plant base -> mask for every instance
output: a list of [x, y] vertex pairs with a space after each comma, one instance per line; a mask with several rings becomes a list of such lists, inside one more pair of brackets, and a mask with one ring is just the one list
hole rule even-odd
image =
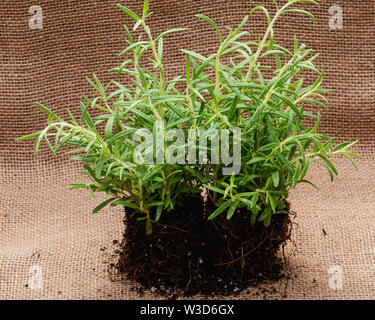
[[227, 295], [238, 293], [252, 284], [256, 284], [269, 279], [279, 279], [282, 275], [282, 269], [283, 261], [276, 256], [277, 251], [290, 237], [291, 223], [288, 215], [277, 215], [273, 217], [271, 224], [268, 228], [264, 228], [263, 224], [259, 223], [252, 227], [250, 223], [250, 215], [246, 210], [236, 213], [231, 220], [227, 221], [224, 214], [211, 221], [207, 221], [205, 212], [212, 212], [211, 206], [207, 204], [205, 210], [202, 198], [186, 199], [185, 203], [176, 207], [174, 211], [162, 215], [160, 223], [153, 226], [153, 231], [150, 236], [146, 236], [144, 222], [137, 221], [128, 214], [124, 221], [126, 227], [117, 269], [129, 279], [135, 280], [139, 292], [148, 289], [155, 293], [168, 296], [174, 296], [178, 295], [191, 296], [196, 294], [211, 295]]

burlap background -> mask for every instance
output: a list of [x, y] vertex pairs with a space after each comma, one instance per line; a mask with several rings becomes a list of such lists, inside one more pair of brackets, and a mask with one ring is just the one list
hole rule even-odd
[[[15, 143], [14, 138], [42, 128], [46, 117], [32, 104], [36, 100], [55, 109], [63, 116], [67, 107], [77, 111], [81, 93], [93, 94], [83, 77], [94, 72], [102, 79], [109, 79], [106, 71], [122, 62], [116, 55], [124, 48], [123, 24], [133, 25], [115, 6], [116, 1], [40, 0], [1, 0], [0, 5], [0, 299], [130, 299], [139, 298], [126, 283], [111, 282], [106, 271], [106, 264], [115, 249], [111, 241], [122, 238], [122, 208], [108, 209], [97, 215], [91, 215], [91, 209], [104, 199], [101, 195], [93, 199], [88, 192], [66, 190], [69, 183], [80, 179], [77, 168], [62, 155], [54, 160], [43, 147], [39, 159], [33, 158], [31, 142]], [[307, 17], [295, 16], [283, 17], [277, 27], [277, 38], [283, 45], [291, 45], [293, 32], [309, 46], [322, 53], [319, 64], [326, 72], [325, 86], [335, 90], [329, 96], [331, 109], [323, 114], [322, 130], [345, 139], [361, 139], [357, 149], [362, 155], [357, 174], [347, 162], [337, 161], [340, 175], [332, 185], [325, 172], [318, 168], [312, 169], [311, 176], [320, 188], [319, 193], [309, 186], [300, 186], [291, 194], [292, 208], [296, 213], [298, 226], [286, 251], [296, 253], [290, 260], [293, 279], [262, 287], [267, 298], [366, 299], [375, 298], [375, 168], [374, 159], [375, 111], [375, 38], [374, 33], [375, 5], [373, 0], [341, 1], [322, 0], [320, 8], [312, 8], [319, 25], [313, 26]], [[165, 46], [168, 50], [167, 59], [169, 76], [184, 67], [183, 56], [177, 50], [182, 47], [208, 54], [216, 48], [216, 38], [207, 25], [194, 18], [194, 14], [201, 13], [211, 16], [219, 25], [237, 25], [255, 3], [245, 0], [204, 0], [151, 1], [150, 5], [154, 13], [150, 19], [154, 33], [173, 27], [190, 27], [190, 32], [170, 37]], [[35, 3], [43, 7], [43, 30], [30, 30], [28, 26], [28, 8]], [[341, 5], [344, 15], [344, 26], [342, 30], [330, 30], [329, 25], [329, 9], [333, 4]], [[334, 290], [329, 287], [329, 268], [336, 265], [343, 269], [343, 290]], [[40, 266], [43, 274], [43, 289], [33, 289], [26, 285], [31, 277], [30, 266]], [[255, 34], [264, 28], [264, 17], [259, 13], [252, 17], [247, 27]], [[262, 290], [251, 289], [238, 297], [245, 299], [264, 298]], [[142, 1], [120, 1], [136, 12], [141, 12]], [[257, 1], [272, 8], [271, 1]]]

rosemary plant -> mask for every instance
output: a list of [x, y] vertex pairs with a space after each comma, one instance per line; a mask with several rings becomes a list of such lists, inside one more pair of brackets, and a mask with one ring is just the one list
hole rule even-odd
[[[106, 192], [110, 197], [93, 210], [97, 212], [107, 205], [120, 205], [134, 209], [139, 215], [138, 219], [145, 221], [147, 234], [151, 232], [153, 222], [157, 222], [163, 212], [172, 210], [177, 202], [193, 193], [199, 194], [203, 186], [208, 189], [211, 200], [219, 207], [208, 218], [212, 219], [225, 212], [229, 220], [239, 208], [246, 207], [251, 211], [253, 223], [263, 221], [266, 226], [270, 225], [272, 214], [286, 213], [283, 198], [288, 197], [289, 190], [301, 182], [308, 182], [305, 176], [311, 164], [317, 161], [326, 168], [332, 179], [338, 172], [329, 159], [336, 155], [342, 155], [354, 162], [351, 157], [357, 157], [348, 149], [356, 142], [335, 144], [336, 138], [331, 138], [317, 132], [320, 119], [320, 112], [306, 112], [305, 105], [313, 105], [326, 108], [327, 99], [323, 95], [329, 91], [322, 88], [323, 73], [314, 67], [314, 60], [319, 56], [295, 38], [293, 50], [289, 50], [275, 43], [274, 36], [274, 26], [280, 15], [290, 12], [306, 13], [314, 20], [312, 13], [293, 7], [298, 2], [317, 2], [312, 0], [290, 0], [280, 9], [275, 1], [277, 11], [273, 19], [264, 7], [255, 7], [250, 14], [260, 9], [264, 11], [268, 24], [265, 34], [256, 41], [241, 40], [249, 33], [243, 30], [249, 17], [247, 15], [236, 29], [227, 28], [226, 36], [211, 19], [203, 15], [196, 15], [213, 26], [219, 39], [217, 52], [207, 57], [195, 52], [181, 49], [186, 56], [186, 67], [182, 74], [167, 80], [163, 65], [163, 38], [171, 33], [183, 31], [187, 29], [171, 29], [154, 37], [146, 21], [149, 14], [148, 0], [145, 0], [141, 17], [122, 5], [117, 6], [135, 21], [134, 30], [142, 27], [143, 33], [135, 40], [126, 26], [128, 47], [119, 56], [128, 56], [120, 66], [111, 70], [119, 77], [125, 73], [128, 81], [126, 85], [114, 80], [104, 86], [95, 75], [88, 81], [99, 94], [93, 99], [85, 98], [80, 104], [81, 116], [77, 119], [67, 110], [70, 120], [66, 121], [41, 104], [36, 105], [48, 114], [48, 125], [42, 130], [16, 140], [36, 138], [35, 151], [37, 156], [40, 143], [44, 140], [54, 156], [60, 148], [67, 147], [68, 154], [74, 154], [71, 159], [83, 163], [83, 173], [89, 177], [90, 183], [73, 183], [70, 188], [85, 188], [92, 192]], [[234, 137], [226, 140], [225, 148], [234, 154], [235, 145], [240, 143], [239, 171], [224, 175], [225, 164], [212, 161], [214, 154], [212, 146], [204, 148], [208, 153], [208, 160], [205, 164], [194, 162], [183, 155], [192, 145], [198, 149], [199, 133], [203, 130], [224, 130], [231, 133], [240, 132], [240, 139]], [[182, 156], [177, 161], [136, 161], [137, 156], [142, 158], [148, 152], [152, 160], [157, 159], [160, 153], [167, 158], [174, 141], [167, 139], [168, 130], [181, 130], [185, 137], [193, 137], [193, 142], [183, 142], [171, 152], [182, 152]], [[144, 149], [141, 157], [136, 147], [143, 141], [138, 130], [150, 131], [151, 147]], [[315, 75], [316, 80], [309, 86], [301, 75], [306, 71]], [[313, 118], [316, 124], [311, 127], [304, 127], [305, 118]], [[95, 117], [90, 116], [89, 109], [97, 109], [101, 113]], [[145, 58], [145, 52], [150, 52], [152, 57]], [[160, 140], [167, 140], [165, 144], [159, 145]], [[185, 84], [181, 90], [177, 83]]]
[[[204, 117], [209, 119], [204, 125], [223, 127], [230, 129], [240, 128], [242, 133], [241, 148], [241, 172], [230, 176], [221, 174], [220, 165], [213, 165], [211, 171], [213, 175], [204, 186], [210, 190], [210, 198], [218, 208], [208, 217], [209, 221], [225, 211], [227, 219], [231, 218], [238, 208], [247, 207], [251, 214], [251, 222], [262, 221], [266, 227], [270, 224], [272, 214], [287, 214], [286, 205], [283, 199], [288, 197], [290, 189], [294, 189], [299, 182], [308, 183], [317, 188], [314, 184], [305, 178], [311, 163], [318, 163], [326, 168], [332, 180], [339, 173], [330, 159], [339, 154], [349, 159], [357, 169], [353, 157], [359, 156], [349, 150], [357, 141], [335, 144], [336, 138], [329, 137], [317, 132], [321, 116], [319, 111], [308, 112], [304, 109], [306, 105], [327, 108], [325, 94], [330, 91], [322, 88], [323, 72], [314, 67], [314, 62], [319, 56], [303, 44], [299, 44], [296, 35], [294, 39], [294, 48], [290, 50], [275, 43], [274, 26], [280, 15], [290, 12], [306, 14], [315, 22], [315, 17], [309, 12], [292, 6], [300, 2], [318, 3], [312, 0], [289, 0], [281, 9], [275, 1], [277, 11], [272, 19], [266, 8], [259, 6], [250, 11], [264, 10], [268, 26], [264, 35], [255, 42], [240, 41], [248, 32], [242, 31], [248, 19], [248, 15], [235, 30], [229, 29], [227, 36], [223, 37], [219, 28], [210, 18], [201, 15], [197, 16], [207, 21], [216, 31], [220, 42], [218, 51], [207, 58], [193, 52], [183, 50], [194, 64], [193, 79], [195, 95], [190, 95], [194, 105], [196, 95], [205, 101]], [[316, 77], [312, 84], [307, 85], [304, 76]], [[309, 117], [316, 123], [310, 127], [303, 125]], [[230, 64], [226, 65], [221, 62], [229, 55]], [[210, 74], [214, 74], [214, 79], [210, 78]]]

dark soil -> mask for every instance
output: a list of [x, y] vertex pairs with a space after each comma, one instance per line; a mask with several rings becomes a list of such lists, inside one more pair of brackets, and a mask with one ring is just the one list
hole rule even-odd
[[250, 222], [250, 213], [246, 210], [241, 210], [235, 213], [232, 219], [227, 221], [225, 212], [212, 221], [207, 221], [206, 216], [214, 210], [210, 204], [205, 205], [200, 197], [195, 197], [187, 200], [173, 211], [162, 215], [159, 223], [153, 225], [153, 231], [150, 236], [146, 236], [144, 222], [136, 220], [128, 209], [124, 222], [126, 227], [117, 266], [118, 271], [129, 279], [135, 280], [139, 292], [148, 289], [154, 293], [173, 297], [177, 295], [190, 296], [197, 294], [210, 295], [227, 295], [238, 293], [252, 285], [261, 283], [267, 280], [276, 280], [282, 277], [283, 260], [275, 255], [290, 237], [291, 223], [289, 215], [275, 215], [269, 227], [265, 228], [262, 223], [258, 223], [253, 227]]

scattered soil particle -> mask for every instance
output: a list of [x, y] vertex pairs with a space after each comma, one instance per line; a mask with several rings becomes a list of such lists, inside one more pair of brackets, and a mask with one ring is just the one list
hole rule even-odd
[[[137, 221], [136, 217], [131, 210], [127, 209], [124, 221], [126, 227], [116, 268], [119, 273], [134, 281], [135, 285], [133, 289], [141, 293], [148, 289], [155, 294], [175, 298], [179, 296], [190, 296], [201, 294], [206, 296], [215, 295], [230, 295], [237, 294], [252, 285], [256, 285], [269, 280], [277, 280], [283, 277], [282, 268], [284, 262], [276, 256], [277, 251], [290, 238], [291, 226], [289, 215], [275, 215], [272, 220], [271, 225], [266, 229], [262, 222], [252, 226], [250, 222], [251, 215], [246, 209], [237, 211], [231, 220], [227, 221], [225, 212], [212, 221], [208, 221], [206, 217], [215, 210], [213, 205], [209, 203], [204, 204], [202, 197], [194, 197], [176, 205], [174, 211], [162, 215], [159, 223], [153, 225], [153, 232], [148, 237], [145, 232], [145, 225], [143, 221]], [[287, 207], [289, 212], [289, 203]]]

